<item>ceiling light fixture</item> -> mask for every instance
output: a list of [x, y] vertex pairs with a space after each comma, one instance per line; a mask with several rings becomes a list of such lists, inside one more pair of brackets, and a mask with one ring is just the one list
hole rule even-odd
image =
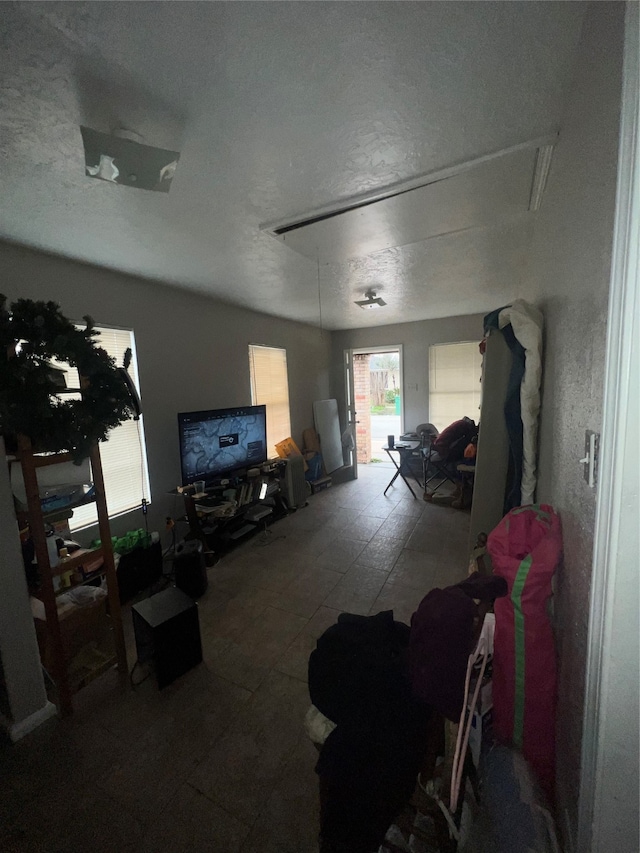
[[175, 173], [180, 155], [179, 152], [150, 146], [141, 142], [142, 137], [135, 132], [120, 128], [108, 134], [82, 126], [81, 131], [85, 154], [85, 174], [90, 177], [141, 189], [168, 193]]
[[364, 309], [369, 308], [367, 309], [383, 307], [387, 304], [381, 297], [376, 297], [376, 293], [372, 290], [368, 290], [364, 295], [365, 299], [357, 301], [354, 303]]

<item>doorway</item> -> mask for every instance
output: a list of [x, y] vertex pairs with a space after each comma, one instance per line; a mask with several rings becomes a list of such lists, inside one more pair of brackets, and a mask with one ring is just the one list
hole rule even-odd
[[345, 371], [348, 420], [351, 427], [354, 440], [351, 462], [357, 477], [357, 465], [392, 465], [383, 448], [386, 444], [388, 435], [399, 436], [403, 430], [403, 384], [402, 345], [385, 346], [361, 348], [345, 351]]

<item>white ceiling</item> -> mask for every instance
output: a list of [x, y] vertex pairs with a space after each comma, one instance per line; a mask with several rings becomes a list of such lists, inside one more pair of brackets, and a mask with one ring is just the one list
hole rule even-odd
[[[2, 3], [0, 42], [0, 236], [26, 245], [204, 293], [255, 309], [336, 330], [491, 310], [516, 296], [534, 213], [492, 217], [458, 233], [418, 239], [397, 220], [395, 245], [345, 259], [324, 254], [321, 264], [273, 238], [263, 227], [271, 222], [294, 221], [487, 154], [557, 132], [584, 10], [583, 3], [529, 2], [141, 2]], [[80, 124], [106, 132], [122, 126], [141, 135], [145, 143], [182, 152], [170, 194], [147, 192], [85, 177]], [[363, 311], [352, 303], [371, 287], [388, 302], [381, 311]], [[461, 204], [481, 208], [472, 183]]]
[[501, 155], [445, 177], [441, 173], [427, 184], [398, 192], [393, 195], [299, 223], [290, 224], [284, 232], [280, 228], [272, 229], [276, 238], [295, 250], [323, 265], [377, 254], [385, 249], [399, 247], [469, 230], [494, 226], [503, 221], [512, 221], [529, 212], [537, 155], [537, 148], [524, 148]]

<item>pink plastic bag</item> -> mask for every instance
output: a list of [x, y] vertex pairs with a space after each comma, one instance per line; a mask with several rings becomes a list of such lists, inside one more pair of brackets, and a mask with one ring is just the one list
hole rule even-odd
[[560, 519], [551, 506], [542, 504], [513, 508], [489, 535], [487, 545], [495, 573], [505, 578], [508, 584], [508, 596], [495, 601], [496, 620], [493, 668], [494, 730], [497, 739], [521, 749], [551, 804], [554, 794], [555, 757], [556, 657], [553, 630], [547, 614], [547, 601], [552, 594], [551, 580], [562, 553], [562, 543]]

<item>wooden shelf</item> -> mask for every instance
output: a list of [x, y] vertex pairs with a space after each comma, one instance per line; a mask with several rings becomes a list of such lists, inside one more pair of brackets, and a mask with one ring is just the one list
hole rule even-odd
[[86, 664], [70, 672], [71, 689], [75, 693], [84, 687], [117, 664], [118, 660], [116, 655], [106, 653], [98, 649], [91, 650], [91, 660], [88, 660]]
[[91, 582], [97, 579], [102, 579], [107, 575], [103, 567], [101, 568], [92, 573], [80, 581], [72, 581], [70, 585], [65, 587], [61, 587], [55, 591], [56, 597], [59, 597], [65, 593], [82, 586], [90, 585]]
[[83, 553], [77, 556], [72, 555], [60, 562], [54, 567], [50, 567], [51, 576], [58, 576], [74, 570], [80, 566], [87, 562], [92, 562], [101, 556], [104, 560], [104, 548], [102, 546], [88, 551], [83, 551]]
[[73, 461], [74, 457], [70, 452], [48, 453], [38, 453], [25, 450], [24, 447], [20, 447], [14, 457], [21, 462], [25, 456], [30, 457], [33, 467], [38, 468], [45, 467], [56, 464]]
[[89, 495], [91, 496], [86, 496], [81, 500], [68, 505], [62, 506], [49, 510], [43, 510], [43, 516], [46, 522], [51, 517], [66, 513], [72, 513], [73, 510], [96, 502], [96, 498], [94, 494]]
[[[58, 513], [68, 513], [73, 507], [59, 509], [44, 514], [42, 508], [37, 473], [40, 468], [73, 460], [73, 455], [67, 452], [42, 455], [35, 454], [28, 437], [19, 435], [17, 457], [21, 464], [27, 500], [27, 511], [19, 514], [28, 521], [40, 577], [40, 597], [44, 605], [46, 617], [44, 630], [50, 662], [50, 672], [57, 689], [60, 709], [64, 715], [73, 711], [72, 695], [79, 688], [115, 664], [123, 676], [128, 672], [117, 579], [112, 546], [101, 461], [98, 445], [91, 447], [90, 456], [95, 493], [90, 499], [77, 505], [96, 502], [101, 546], [51, 567], [45, 529], [46, 521]], [[69, 655], [65, 650], [57, 604], [58, 595], [84, 583], [85, 579], [57, 592], [53, 583], [53, 578], [101, 557], [103, 561], [102, 569], [106, 578], [110, 626], [116, 656], [101, 650], [95, 666], [89, 666], [79, 679], [69, 669]]]

